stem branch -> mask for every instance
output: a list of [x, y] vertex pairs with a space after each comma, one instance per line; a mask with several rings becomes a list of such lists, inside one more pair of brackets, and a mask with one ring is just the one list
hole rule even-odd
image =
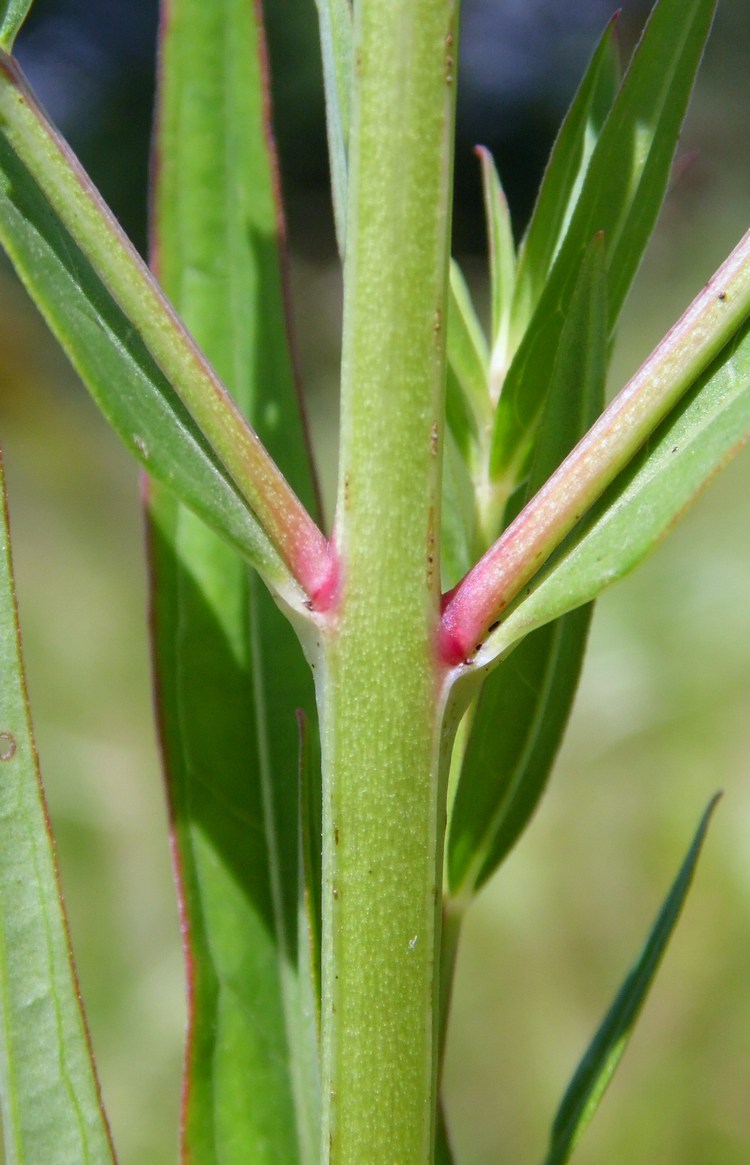
[[471, 657], [500, 615], [622, 469], [747, 319], [750, 309], [750, 235], [749, 231], [671, 330], [566, 459], [467, 575], [444, 599], [441, 633], [442, 651], [447, 663], [456, 664]]

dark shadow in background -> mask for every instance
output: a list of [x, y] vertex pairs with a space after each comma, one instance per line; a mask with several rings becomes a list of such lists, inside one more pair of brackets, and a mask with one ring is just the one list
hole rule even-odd
[[[617, 0], [579, 0], [574, 6], [555, 0], [463, 0], [456, 162], [455, 250], [481, 253], [485, 247], [478, 169], [472, 148], [479, 143], [495, 154], [518, 232], [528, 217], [540, 175], [561, 118], [597, 40], [614, 9]], [[152, 119], [158, 4], [155, 0], [37, 0], [18, 41], [17, 54], [43, 104], [68, 139], [137, 246], [145, 250], [148, 159]], [[293, 247], [319, 258], [335, 252], [328, 192], [328, 166], [315, 4], [312, 0], [264, 0], [272, 67], [274, 114]], [[650, 5], [647, 0], [625, 0], [620, 26], [623, 44], [629, 49]]]

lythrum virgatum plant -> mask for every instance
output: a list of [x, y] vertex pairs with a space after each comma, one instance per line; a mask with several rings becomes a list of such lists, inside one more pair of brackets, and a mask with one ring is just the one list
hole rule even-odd
[[[627, 385], [604, 408], [604, 385], [614, 329], [668, 184], [678, 135], [713, 14], [714, 0], [659, 0], [624, 76], [620, 77], [614, 22], [606, 29], [557, 138], [527, 232], [517, 248], [493, 158], [480, 150], [489, 240], [491, 319], [486, 333], [449, 251], [459, 0], [318, 0], [335, 220], [344, 278], [339, 474], [333, 529], [322, 528], [288, 340], [260, 12], [245, 0], [169, 0], [162, 17], [149, 272], [34, 98], [11, 53], [29, 0], [4, 0], [0, 36], [0, 235], [12, 262], [98, 404], [147, 473], [155, 685], [185, 939], [190, 1007], [180, 1153], [192, 1165], [421, 1165], [454, 1160], [438, 1094], [452, 973], [466, 909], [518, 840], [540, 799], [571, 708], [594, 598], [645, 556], [750, 434], [750, 235], [737, 247]], [[0, 744], [0, 1079], [6, 1157], [28, 1165], [115, 1161], [74, 977], [24, 691], [6, 522], [2, 530]], [[546, 1165], [566, 1162], [614, 1071], [680, 912], [713, 806], [709, 806], [639, 954], [572, 1079], [551, 1125]]]

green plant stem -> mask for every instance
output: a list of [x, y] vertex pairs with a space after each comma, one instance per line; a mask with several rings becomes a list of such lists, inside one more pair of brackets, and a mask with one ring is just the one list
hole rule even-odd
[[445, 598], [442, 626], [442, 646], [447, 660], [455, 664], [474, 655], [491, 626], [633, 456], [743, 324], [750, 313], [750, 235], [749, 231], [654, 351], [566, 459], [465, 578]]
[[439, 612], [439, 491], [456, 45], [454, 0], [364, 0], [357, 8], [354, 41], [355, 78], [350, 156], [342, 375], [342, 438], [335, 537], [340, 572], [338, 596], [323, 633], [323, 658], [318, 677], [323, 751], [322, 1160], [329, 1165], [420, 1165], [432, 1159], [435, 1115], [440, 896], [444, 807], [439, 785], [443, 675], [435, 644]]

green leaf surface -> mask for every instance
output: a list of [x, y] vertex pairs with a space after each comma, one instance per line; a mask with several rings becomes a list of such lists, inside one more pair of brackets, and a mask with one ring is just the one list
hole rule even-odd
[[610, 327], [614, 325], [649, 238], [665, 193], [681, 126], [715, 7], [715, 0], [660, 0], [654, 10], [593, 151], [559, 254], [509, 370], [497, 411], [491, 459], [491, 473], [497, 480], [523, 471], [532, 432], [539, 419], [553, 361], [583, 252], [596, 232], [604, 232], [607, 260]]
[[[317, 1060], [314, 969], [307, 942], [299, 943], [304, 906], [299, 881], [299, 766], [296, 709], [315, 709], [310, 676], [293, 632], [258, 581], [238, 558], [163, 488], [156, 487], [151, 496], [154, 645], [163, 745], [178, 864], [190, 984], [190, 1020], [183, 1127], [183, 1160], [209, 1165], [288, 1165], [317, 1161], [319, 1100], [313, 1070]], [[316, 506], [286, 333], [273, 162], [268, 137], [262, 33], [254, 6], [235, 0], [207, 5], [197, 0], [173, 0], [162, 38], [154, 225], [159, 279], [307, 505]], [[307, 778], [310, 791], [320, 787], [316, 771]], [[311, 726], [310, 756], [317, 756]]]
[[510, 324], [510, 316], [516, 272], [516, 254], [509, 209], [491, 154], [482, 146], [477, 151], [481, 162], [483, 194], [488, 233], [491, 300], [491, 340], [493, 369], [499, 365], [504, 375]]
[[335, 227], [339, 253], [343, 257], [345, 250], [347, 194], [348, 181], [347, 170], [347, 155], [350, 114], [352, 57], [352, 17], [350, 0], [315, 0], [318, 10], [325, 96], [327, 130]]
[[441, 1103], [438, 1109], [438, 1117], [436, 1129], [436, 1141], [434, 1161], [434, 1165], [454, 1165], [454, 1157], [451, 1148], [446, 1125], [444, 1111]]
[[[54, 133], [13, 61], [2, 53], [0, 57], [0, 238], [34, 299], [111, 424], [143, 464], [252, 561], [265, 576], [298, 602], [301, 594], [289, 576], [313, 572], [325, 558], [325, 541], [183, 325], [63, 141]], [[201, 271], [192, 274], [200, 284]]]
[[50, 209], [41, 192], [0, 135], [0, 233], [4, 245], [28, 289], [95, 399], [132, 452], [231, 542], [256, 561], [272, 568], [276, 556], [231, 481], [117, 304], [110, 297], [74, 241]]
[[477, 542], [476, 474], [481, 474], [483, 461], [481, 444], [491, 425], [491, 405], [489, 393], [489, 350], [465, 280], [457, 264], [451, 261], [447, 316], [447, 346], [446, 425], [442, 491], [441, 544], [442, 588], [451, 587], [467, 572], [480, 551]]
[[0, 1103], [7, 1165], [114, 1165], [115, 1157], [99, 1091], [73, 963], [50, 829], [28, 711], [16, 611], [3, 473], [0, 463], [0, 744]]
[[31, 8], [33, 0], [4, 0], [0, 5], [0, 47], [6, 51], [11, 53], [15, 39], [23, 24]]
[[451, 261], [448, 305], [447, 354], [448, 365], [446, 413], [448, 425], [458, 448], [470, 466], [472, 454], [491, 421], [491, 405], [489, 391], [489, 351], [485, 337], [475, 311], [467, 284], [456, 262]]
[[477, 557], [477, 518], [475, 485], [470, 475], [464, 455], [458, 448], [449, 428], [445, 433], [445, 445], [442, 480], [441, 525], [441, 584], [444, 591], [451, 588], [465, 575]]
[[[582, 663], [591, 611], [589, 607], [563, 618], [529, 636], [504, 663], [487, 677], [474, 707], [452, 813], [448, 847], [448, 867], [451, 892], [466, 898], [480, 888], [509, 852], [530, 819], [544, 791], [570, 713]], [[603, 240], [598, 236], [589, 247], [562, 334], [543, 419], [539, 429], [525, 498], [532, 495], [560, 463], [600, 411], [604, 400], [608, 339]]]
[[685, 902], [713, 811], [718, 800], [716, 795], [706, 809], [687, 855], [655, 921], [641, 954], [625, 980], [578, 1067], [564, 1096], [553, 1123], [549, 1151], [544, 1165], [564, 1165], [591, 1119], [611, 1079], [624, 1052]]
[[481, 656], [488, 659], [503, 653], [531, 630], [595, 598], [599, 593], [633, 569], [668, 533], [715, 474], [721, 470], [750, 438], [750, 324], [746, 324], [685, 396], [569, 536], [545, 568], [528, 587], [513, 610], [488, 639]]
[[516, 347], [537, 304], [570, 222], [571, 216], [580, 195], [585, 174], [602, 127], [614, 99], [619, 79], [619, 68], [614, 19], [605, 31], [559, 131], [548, 162], [529, 224], [520, 248], [512, 311], [512, 336]]

